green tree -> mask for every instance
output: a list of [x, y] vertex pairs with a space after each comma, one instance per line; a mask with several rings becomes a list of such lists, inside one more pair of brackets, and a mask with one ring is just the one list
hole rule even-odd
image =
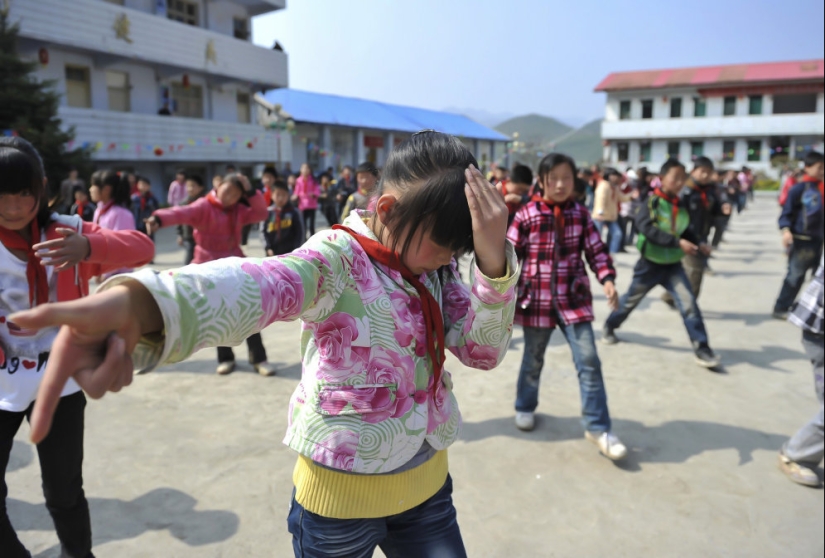
[[60, 97], [54, 87], [54, 81], [39, 81], [34, 73], [38, 63], [24, 60], [19, 56], [17, 48], [19, 25], [8, 21], [9, 9], [7, 1], [0, 0], [0, 134], [10, 130], [31, 142], [41, 154], [50, 188], [56, 192], [62, 179], [66, 178], [71, 168], [77, 168], [81, 176], [88, 176], [92, 169], [91, 149], [79, 147], [68, 151], [65, 146], [74, 139], [74, 129], [63, 130], [61, 119], [57, 115]]

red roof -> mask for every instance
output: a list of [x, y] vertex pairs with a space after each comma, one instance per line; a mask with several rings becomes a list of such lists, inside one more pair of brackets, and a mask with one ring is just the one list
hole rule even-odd
[[825, 60], [818, 60], [730, 65], [611, 73], [595, 87], [595, 91], [610, 91], [665, 88], [685, 86], [707, 87], [794, 81], [825, 81]]

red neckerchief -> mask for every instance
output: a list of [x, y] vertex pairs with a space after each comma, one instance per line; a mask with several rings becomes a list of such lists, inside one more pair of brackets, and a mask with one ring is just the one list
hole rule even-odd
[[[230, 208], [226, 208], [218, 199], [214, 190], [212, 190], [206, 195], [207, 200], [212, 206], [217, 208], [226, 213], [232, 213], [236, 206]], [[234, 239], [236, 238], [235, 234], [236, 230], [237, 220], [236, 216], [233, 214], [229, 216], [232, 228], [231, 233], [231, 238]]]
[[32, 246], [40, 242], [40, 231], [36, 217], [30, 224], [31, 242], [27, 241], [19, 232], [0, 227], [0, 241], [8, 250], [21, 250], [27, 252], [27, 265], [26, 274], [29, 287], [29, 299], [31, 307], [48, 302], [49, 293], [48, 280], [45, 269], [35, 254]]
[[145, 194], [141, 194], [140, 199], [141, 207], [141, 211], [142, 213], [145, 209], [146, 203], [149, 198], [153, 196], [151, 194], [150, 192]]
[[816, 183], [820, 192], [821, 198], [824, 206], [825, 204], [825, 183], [809, 175], [805, 174], [802, 179], [802, 182], [809, 182]]
[[545, 199], [541, 194], [535, 194], [531, 200], [531, 201], [545, 204], [548, 208], [552, 209], [554, 217], [554, 229], [556, 234], [557, 242], [561, 242], [564, 237], [564, 230], [565, 222], [563, 208], [571, 200], [567, 199], [560, 202]]
[[110, 201], [101, 207], [99, 212], [94, 221], [98, 225], [100, 220], [113, 206], [115, 201]]
[[676, 234], [675, 233], [679, 207], [679, 196], [674, 196], [672, 197], [668, 194], [659, 188], [654, 188], [654, 195], [672, 204], [672, 220], [671, 224], [672, 228], [672, 233]]
[[77, 205], [77, 209], [76, 214], [82, 217], [83, 217], [85, 208], [87, 202], [77, 202], [76, 205]]
[[333, 225], [333, 229], [345, 231], [351, 235], [360, 245], [371, 259], [388, 267], [400, 273], [404, 279], [414, 286], [421, 299], [426, 331], [427, 352], [433, 364], [434, 373], [433, 392], [440, 385], [443, 366], [445, 359], [445, 337], [442, 313], [439, 304], [423, 284], [401, 261], [397, 253], [390, 250], [378, 242], [359, 234], [347, 227], [340, 225]]
[[703, 208], [707, 210], [710, 206], [710, 202], [708, 198], [707, 191], [711, 185], [701, 185], [697, 183], [692, 179], [687, 181], [688, 187], [694, 190], [699, 192], [701, 197], [702, 201]]

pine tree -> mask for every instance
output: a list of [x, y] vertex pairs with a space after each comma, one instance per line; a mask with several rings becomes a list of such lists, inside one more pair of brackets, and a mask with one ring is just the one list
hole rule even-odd
[[80, 176], [88, 176], [92, 169], [91, 150], [78, 147], [68, 151], [65, 146], [74, 139], [74, 129], [65, 130], [61, 128], [62, 123], [57, 114], [60, 97], [54, 88], [54, 81], [39, 81], [34, 73], [38, 63], [24, 60], [18, 55], [17, 44], [19, 26], [8, 21], [9, 6], [6, 1], [0, 0], [0, 133], [10, 130], [31, 142], [39, 152], [43, 160], [50, 188], [55, 193], [58, 189], [61, 181], [68, 176], [69, 170], [74, 167], [79, 171]]

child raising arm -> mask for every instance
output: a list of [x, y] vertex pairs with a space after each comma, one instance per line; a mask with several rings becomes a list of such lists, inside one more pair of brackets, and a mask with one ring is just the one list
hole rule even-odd
[[[44, 380], [33, 419], [33, 440], [41, 439], [48, 430], [56, 395], [72, 375], [95, 398], [130, 384], [133, 369], [183, 360], [201, 347], [237, 343], [276, 320], [303, 320], [303, 376], [291, 400], [285, 442], [299, 454], [293, 477], [296, 487], [288, 527], [306, 551], [331, 529], [345, 534], [328, 552], [370, 553], [377, 546], [398, 557], [432, 555], [437, 548], [446, 556], [466, 556], [455, 516], [445, 449], [457, 439], [460, 419], [449, 373], [443, 369], [446, 348], [468, 366], [490, 370], [504, 357], [511, 337], [518, 265], [512, 245], [506, 241], [507, 210], [501, 197], [482, 176], [471, 153], [457, 138], [429, 131], [415, 134], [391, 153], [376, 194], [375, 213], [354, 212], [339, 229], [321, 232], [293, 253], [263, 260], [233, 258], [158, 274], [147, 271], [113, 279], [86, 301], [45, 307], [14, 317], [29, 327], [64, 324], [53, 348], [55, 355]], [[477, 267], [472, 288], [467, 290], [458, 275], [454, 256], [474, 249]], [[380, 538], [359, 535], [375, 526]]]

